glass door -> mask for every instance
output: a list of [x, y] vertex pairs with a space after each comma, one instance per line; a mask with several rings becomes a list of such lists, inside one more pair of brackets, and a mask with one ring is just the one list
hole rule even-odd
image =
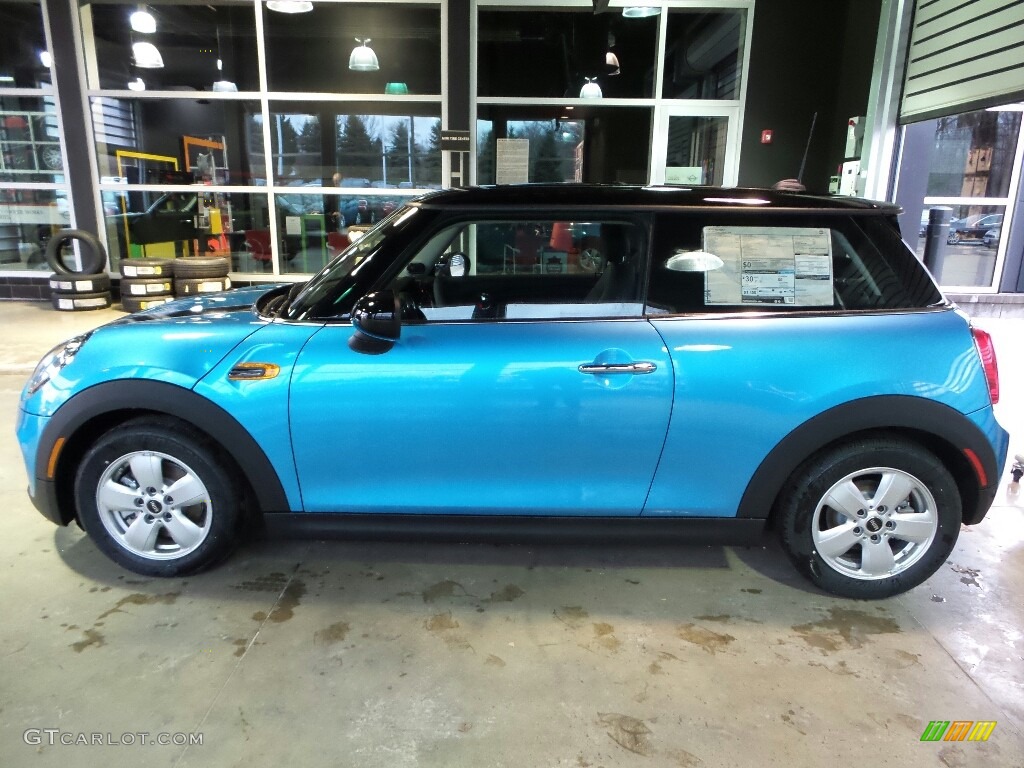
[[713, 107], [704, 104], [693, 107], [669, 106], [657, 109], [653, 146], [650, 183], [683, 186], [697, 185], [736, 185], [738, 176], [739, 132], [738, 127], [739, 109], [732, 107]]

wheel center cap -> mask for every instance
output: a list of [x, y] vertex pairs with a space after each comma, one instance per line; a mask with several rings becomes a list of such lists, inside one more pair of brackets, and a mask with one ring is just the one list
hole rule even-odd
[[878, 532], [882, 528], [883, 524], [879, 518], [875, 517], [868, 520], [865, 525], [866, 528], [869, 532], [874, 533]]
[[147, 510], [152, 514], [157, 514], [161, 513], [163, 508], [161, 503], [156, 500], [150, 500], [146, 505]]

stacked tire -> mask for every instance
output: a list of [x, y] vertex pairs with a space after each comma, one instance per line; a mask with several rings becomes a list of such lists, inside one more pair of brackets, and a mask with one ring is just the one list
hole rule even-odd
[[158, 306], [174, 299], [174, 283], [173, 272], [176, 259], [164, 258], [143, 257], [120, 259], [121, 285], [121, 303], [124, 310], [132, 313]]
[[212, 257], [186, 257], [174, 260], [174, 291], [178, 297], [220, 292], [231, 288], [231, 282], [228, 276], [230, 269], [230, 261], [228, 257], [216, 256]]
[[[52, 306], [59, 311], [80, 311], [106, 308], [111, 305], [110, 282], [109, 275], [105, 272], [107, 256], [103, 246], [95, 236], [83, 230], [68, 229], [58, 233], [49, 240], [45, 257], [53, 272], [49, 278]], [[64, 248], [76, 240], [80, 246], [81, 269], [69, 267], [64, 258]]]

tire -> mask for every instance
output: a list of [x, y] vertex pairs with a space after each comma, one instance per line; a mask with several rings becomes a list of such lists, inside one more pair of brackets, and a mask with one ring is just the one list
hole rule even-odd
[[215, 293], [227, 290], [231, 287], [231, 282], [229, 277], [216, 277], [218, 278], [195, 279], [175, 279], [174, 284], [176, 296], [184, 296], [207, 293]]
[[173, 276], [174, 259], [148, 257], [146, 258], [124, 258], [119, 261], [119, 268], [123, 278], [145, 278], [168, 277]]
[[[198, 572], [224, 559], [234, 547], [240, 515], [239, 494], [213, 442], [184, 424], [169, 419], [145, 417], [128, 422], [102, 435], [83, 457], [75, 476], [75, 497], [80, 523], [99, 549], [116, 563], [132, 571], [149, 576], [177, 576]], [[184, 506], [172, 496], [177, 491], [187, 493], [192, 504]]]
[[135, 298], [127, 296], [122, 296], [120, 304], [125, 312], [133, 313], [156, 307], [174, 300], [174, 296], [161, 296], [143, 297]]
[[66, 294], [95, 293], [109, 291], [110, 287], [110, 277], [105, 273], [89, 275], [60, 275], [55, 273], [49, 276], [49, 286], [52, 292]]
[[170, 296], [173, 291], [173, 280], [169, 277], [159, 277], [155, 278], [131, 278], [121, 279], [120, 290], [122, 297], [130, 297], [134, 298], [156, 296]]
[[230, 260], [226, 257], [185, 257], [174, 261], [174, 277], [179, 278], [185, 278], [192, 279], [227, 276], [230, 270]]
[[98, 292], [94, 293], [52, 293], [51, 302], [54, 308], [60, 311], [83, 311], [107, 308], [111, 306], [111, 296], [109, 292]]
[[38, 152], [39, 167], [43, 170], [59, 171], [63, 170], [63, 157], [59, 145], [47, 145], [40, 148]]
[[961, 235], [957, 232], [951, 232], [947, 238], [947, 244], [952, 245], [958, 244], [961, 240]]
[[[105, 270], [107, 261], [107, 255], [102, 245], [95, 235], [83, 230], [73, 229], [67, 229], [59, 232], [53, 236], [47, 244], [46, 255], [46, 260], [53, 272], [61, 275], [80, 274], [97, 274]], [[76, 239], [80, 241], [81, 249], [82, 269], [78, 271], [68, 268], [61, 257], [61, 252], [64, 246]]]
[[913, 588], [932, 575], [944, 562], [956, 543], [962, 519], [961, 497], [953, 477], [937, 457], [913, 442], [894, 437], [858, 440], [826, 451], [805, 462], [788, 481], [778, 510], [782, 545], [797, 569], [821, 589], [846, 597], [864, 599], [886, 598]]

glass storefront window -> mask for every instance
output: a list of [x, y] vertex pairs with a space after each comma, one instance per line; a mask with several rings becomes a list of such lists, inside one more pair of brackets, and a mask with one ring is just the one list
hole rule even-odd
[[[992, 284], [995, 274], [997, 255], [1005, 214], [1006, 206], [964, 204], [951, 206], [951, 221], [940, 272], [936, 277], [941, 284], [956, 286], [987, 286]], [[922, 215], [916, 249], [919, 258], [923, 258], [925, 245], [925, 233], [931, 206], [926, 205]]]
[[262, 273], [271, 269], [267, 195], [261, 194], [217, 193], [194, 188], [170, 189], [163, 191], [135, 190], [127, 186], [123, 190], [106, 187], [102, 192], [104, 215], [108, 246], [112, 266], [116, 269], [119, 259], [148, 256], [169, 258], [193, 255], [226, 255], [232, 259], [232, 271]]
[[627, 19], [619, 13], [594, 14], [592, 8], [545, 10], [542, 14], [535, 9], [485, 8], [478, 14], [478, 94], [483, 97], [577, 98], [588, 78], [595, 78], [605, 98], [651, 98], [655, 94], [651, 74], [656, 65], [658, 17]]
[[420, 189], [438, 186], [441, 181], [441, 161], [439, 104], [404, 104], [406, 114], [345, 114], [337, 110], [350, 110], [353, 105], [323, 104], [315, 111], [272, 111], [270, 129], [275, 183], [287, 185], [302, 184], [327, 187]]
[[742, 50], [746, 36], [745, 28], [746, 12], [742, 10], [726, 10], [718, 11], [673, 9], [668, 12], [665, 64], [663, 76], [663, 99], [739, 99], [743, 57]]
[[[647, 183], [649, 172], [652, 109], [640, 107], [562, 107], [485, 105], [478, 107], [477, 134], [477, 184], [557, 181], [642, 184]], [[500, 139], [519, 139], [515, 144], [499, 144]], [[501, 179], [497, 170], [500, 166], [504, 169]]]
[[16, 88], [37, 89], [51, 82], [50, 57], [45, 40], [41, 5], [37, 2], [0, 2], [0, 88]]
[[1021, 111], [992, 111], [982, 110], [934, 120], [934, 142], [929, 159], [927, 197], [1006, 197], [1009, 193], [1010, 179], [1017, 142], [1021, 127]]
[[50, 97], [21, 97], [5, 96], [0, 98], [0, 180], [15, 182], [53, 182], [64, 173], [59, 130], [54, 102]]
[[[347, 3], [314, 3], [311, 12], [290, 14], [275, 12], [264, 6], [264, 23], [269, 89], [273, 91], [372, 94], [440, 95], [441, 91], [441, 19], [439, 5]], [[361, 45], [355, 38], [364, 41], [375, 58], [377, 69], [350, 68], [353, 50]]]
[[[154, 4], [148, 5], [87, 3], [82, 5], [81, 12], [84, 32], [92, 47], [86, 57], [89, 68], [89, 82], [93, 88], [124, 90], [129, 88], [150, 90], [251, 91], [259, 89], [254, 10], [250, 2], [220, 2], [215, 4]], [[152, 18], [154, 27], [151, 33], [133, 28], [132, 15], [143, 9]]]
[[53, 190], [3, 189], [0, 192], [0, 270], [30, 270], [51, 271], [44, 256], [49, 239], [59, 230], [70, 226], [70, 212], [66, 192]]
[[[362, 229], [380, 220], [402, 205], [416, 193], [397, 188], [369, 187], [355, 194], [343, 192], [326, 194], [300, 182], [275, 194], [278, 221], [280, 265], [281, 273], [315, 273], [350, 244], [350, 227]], [[351, 184], [361, 180], [347, 179]]]
[[224, 185], [265, 185], [261, 121], [252, 119], [259, 112], [259, 103], [246, 101], [175, 99], [137, 99], [131, 100], [96, 97], [91, 102], [101, 178], [119, 178], [131, 184], [201, 183]]

